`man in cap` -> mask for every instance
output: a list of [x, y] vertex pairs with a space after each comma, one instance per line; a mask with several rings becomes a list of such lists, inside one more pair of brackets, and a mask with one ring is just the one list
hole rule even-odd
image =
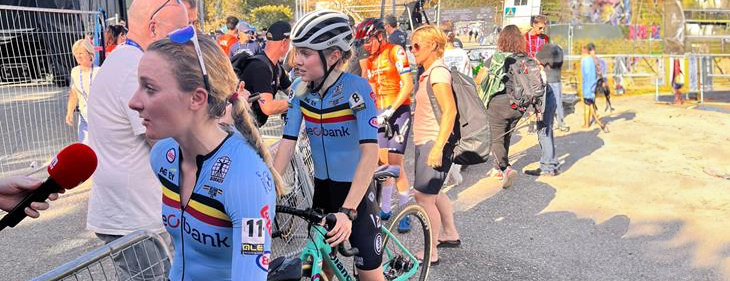
[[395, 16], [390, 15], [385, 18], [385, 28], [388, 36], [387, 38], [390, 43], [394, 44], [399, 45], [405, 50], [407, 45], [407, 36], [404, 32], [397, 28], [398, 22]]
[[239, 41], [230, 48], [230, 56], [232, 57], [240, 52], [245, 51], [251, 55], [255, 55], [260, 53], [261, 49], [259, 44], [256, 40], [256, 28], [243, 21], [240, 21], [237, 26], [237, 28], [239, 35]]
[[252, 109], [259, 127], [263, 126], [267, 121], [269, 116], [273, 114], [281, 114], [288, 110], [288, 99], [275, 99], [275, 94], [280, 90], [284, 91], [290, 87], [291, 83], [282, 66], [281, 60], [289, 52], [290, 42], [289, 36], [291, 31], [291, 25], [284, 21], [277, 21], [268, 28], [266, 35], [267, 42], [262, 54], [255, 55], [249, 58], [244, 62], [239, 62], [234, 58], [234, 67], [241, 80], [245, 82], [245, 87], [253, 96], [258, 95], [260, 97], [257, 102], [253, 102]]

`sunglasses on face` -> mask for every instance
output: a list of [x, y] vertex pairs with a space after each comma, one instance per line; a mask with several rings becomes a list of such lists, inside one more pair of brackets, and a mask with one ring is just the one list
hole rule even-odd
[[178, 44], [185, 44], [191, 40], [194, 46], [201, 70], [203, 75], [203, 79], [204, 85], [206, 90], [210, 93], [210, 89], [207, 71], [203, 58], [198, 39], [194, 26], [190, 25], [189, 26], [176, 30], [168, 34], [171, 41]]
[[413, 51], [417, 52], [420, 51], [423, 46], [424, 45], [422, 45], [418, 43], [413, 43], [410, 47], [410, 49], [413, 53]]
[[[167, 0], [158, 8], [154, 11], [150, 17], [150, 20], [152, 20], [156, 14], [166, 6], [171, 0]], [[181, 0], [173, 0], [176, 2], [180, 5], [182, 5], [182, 4]]]

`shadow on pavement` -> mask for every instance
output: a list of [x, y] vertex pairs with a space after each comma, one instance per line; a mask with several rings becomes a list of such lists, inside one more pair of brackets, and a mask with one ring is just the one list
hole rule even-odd
[[[616, 215], [602, 222], [580, 217], [569, 211], [546, 211], [558, 193], [557, 188], [520, 172], [510, 189], [502, 189], [499, 181], [494, 178], [483, 178], [493, 165], [491, 160], [483, 164], [465, 167], [462, 172], [464, 180], [460, 185], [450, 188], [447, 193], [454, 203], [455, 219], [463, 243], [460, 249], [440, 249], [441, 264], [432, 268], [430, 280], [673, 280], [719, 280], [728, 277], [721, 275], [724, 269], [723, 261], [730, 257], [730, 244], [717, 261], [707, 265], [697, 266], [697, 243], [676, 244], [676, 240], [682, 240], [680, 232], [688, 222], [671, 218], [634, 222], [627, 215]], [[560, 171], [568, 170], [579, 160], [589, 156], [604, 145], [604, 141], [598, 137], [599, 129], [577, 132], [556, 138], [556, 150], [559, 156], [568, 154]], [[525, 151], [517, 160], [511, 159], [513, 166], [520, 171], [529, 163], [538, 162], [541, 154], [540, 147], [537, 143]], [[615, 116], [612, 120], [626, 119], [631, 120], [637, 116], [634, 112], [627, 112]]]
[[622, 113], [615, 115], [610, 115], [603, 117], [601, 117], [601, 120], [606, 123], [604, 124], [609, 124], [615, 121], [622, 120], [626, 121], [630, 121], [634, 119], [635, 118], [637, 114], [634, 112], [622, 112]]
[[491, 196], [480, 198], [481, 202], [465, 210], [455, 212], [455, 218], [463, 243], [460, 249], [440, 249], [441, 264], [432, 268], [430, 280], [718, 280], [721, 264], [716, 264], [708, 268], [696, 268], [693, 264], [694, 245], [690, 243], [674, 247], [666, 243], [676, 237], [685, 222], [670, 220], [641, 224], [636, 227], [656, 229], [655, 233], [626, 236], [632, 219], [624, 215], [618, 215], [599, 223], [591, 219], [577, 217], [572, 211], [544, 212], [556, 195], [556, 188], [520, 173], [512, 188], [502, 189], [496, 179], [480, 180], [482, 173], [491, 168], [489, 163], [464, 169], [465, 182], [447, 192], [457, 210], [461, 209], [459, 198], [478, 189], [491, 191]]
[[[603, 133], [597, 128], [590, 131], [585, 131], [575, 132], [562, 136], [556, 137], [554, 140], [556, 148], [556, 156], [559, 160], [564, 162], [560, 167], [561, 172], [567, 171], [578, 161], [590, 155], [604, 145], [604, 141], [597, 135]], [[524, 151], [517, 154], [511, 152], [510, 159], [513, 168], [521, 172], [527, 166], [531, 163], [538, 162], [536, 166], [531, 168], [538, 168], [541, 155], [541, 149], [539, 143]], [[536, 134], [527, 136], [537, 138]]]

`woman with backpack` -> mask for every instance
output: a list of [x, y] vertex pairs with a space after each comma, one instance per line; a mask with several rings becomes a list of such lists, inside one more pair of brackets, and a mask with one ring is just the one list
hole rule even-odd
[[[415, 199], [427, 212], [431, 221], [433, 246], [430, 259], [432, 265], [439, 264], [438, 247], [455, 248], [460, 246], [459, 234], [454, 223], [452, 204], [447, 196], [440, 191], [444, 184], [451, 164], [452, 146], [447, 144], [453, 131], [457, 113], [456, 103], [451, 85], [452, 79], [448, 66], [444, 63], [443, 59], [447, 38], [443, 31], [434, 26], [424, 25], [415, 30], [412, 37], [412, 46], [411, 50], [415, 57], [417, 64], [422, 66], [426, 70], [419, 76], [419, 86], [415, 96], [415, 108], [413, 130], [415, 149], [415, 168], [414, 179]], [[432, 106], [427, 87], [432, 87], [436, 102]], [[438, 121], [433, 106], [438, 106], [442, 117]]]
[[[492, 173], [499, 179], [502, 179], [502, 188], [509, 188], [512, 184], [513, 179], [517, 176], [517, 172], [510, 165], [508, 156], [511, 136], [518, 122], [523, 116], [522, 112], [512, 107], [510, 92], [514, 91], [514, 82], [509, 75], [503, 75], [501, 81], [504, 85], [503, 89], [491, 93], [487, 89], [487, 111], [492, 139], [491, 150], [495, 158], [495, 169]], [[509, 73], [510, 66], [517, 62], [514, 56], [527, 56], [525, 38], [516, 25], [508, 25], [500, 32], [497, 43], [497, 51], [490, 59], [485, 62], [485, 68], [489, 69], [492, 63], [503, 63], [500, 73]]]

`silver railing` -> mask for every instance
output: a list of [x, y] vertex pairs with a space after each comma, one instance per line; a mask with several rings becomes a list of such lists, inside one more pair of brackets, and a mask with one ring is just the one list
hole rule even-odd
[[101, 31], [100, 19], [102, 14], [97, 12], [20, 7], [0, 5], [0, 177], [30, 173], [35, 167], [39, 167], [46, 163], [63, 147], [78, 139], [75, 127], [65, 125], [66, 108], [71, 69], [77, 64], [70, 49], [76, 40], [87, 37], [97, 38]]

